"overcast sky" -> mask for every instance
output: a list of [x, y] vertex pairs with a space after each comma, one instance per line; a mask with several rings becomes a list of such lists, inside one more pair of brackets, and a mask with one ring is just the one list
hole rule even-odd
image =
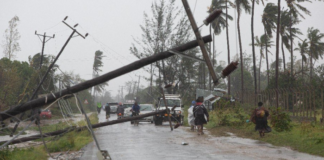
[[[85, 39], [78, 37], [72, 38], [62, 54], [57, 63], [63, 71], [72, 71], [87, 80], [92, 78], [92, 68], [95, 51], [99, 50], [103, 51], [105, 56], [103, 59], [104, 65], [102, 74], [106, 73], [137, 60], [135, 56], [131, 55], [129, 49], [133, 41], [133, 37], [139, 38], [141, 34], [140, 25], [144, 23], [143, 18], [144, 11], [150, 15], [151, 11], [152, 0], [95, 0], [97, 1], [76, 0], [0, 0], [0, 43], [4, 40], [3, 36], [4, 32], [8, 27], [8, 21], [16, 15], [20, 18], [18, 27], [21, 37], [19, 41], [21, 47], [21, 51], [17, 53], [16, 60], [23, 61], [28, 61], [28, 56], [41, 52], [42, 45], [40, 39], [35, 34], [36, 29], [39, 34], [46, 32], [47, 36], [55, 34], [55, 38], [48, 41], [45, 46], [45, 54], [57, 55], [66, 40], [72, 32], [62, 21], [66, 15], [69, 17], [66, 21], [69, 25], [80, 24], [76, 29], [82, 34], [89, 33], [89, 36]], [[303, 3], [312, 13], [312, 16], [307, 16], [298, 26], [304, 34], [300, 39], [305, 39], [306, 34], [308, 27], [315, 27], [324, 33], [324, 25], [323, 16], [324, 2]], [[136, 75], [149, 76], [144, 70], [141, 69], [117, 78], [110, 81], [107, 90], [110, 90], [114, 95], [118, 93], [119, 86], [123, 86], [128, 81], [134, 81], [138, 79]], [[198, 25], [202, 24], [203, 19], [207, 17], [207, 8], [210, 4], [212, 0], [188, 0]], [[251, 55], [251, 32], [250, 15], [243, 14], [241, 24], [243, 51]], [[215, 41], [218, 54], [217, 60], [227, 60], [226, 39], [225, 31], [220, 35], [216, 36]], [[261, 16], [264, 6], [258, 4], [255, 11], [255, 36], [259, 36], [263, 34], [263, 27], [261, 23]], [[236, 36], [235, 21], [229, 22], [229, 24], [231, 54], [234, 56], [239, 49], [236, 40]], [[207, 27], [202, 27], [202, 35], [206, 35], [210, 32]], [[141, 86], [148, 86], [148, 82], [142, 79]], [[4, 48], [0, 48], [0, 59], [5, 55], [2, 52]], [[183, 8], [180, 0], [177, 0], [176, 5]], [[286, 55], [287, 62], [291, 60], [287, 50]], [[234, 18], [234, 10], [232, 9], [228, 11]], [[268, 0], [267, 2], [277, 3], [277, 0]], [[284, 0], [282, 0], [282, 6], [287, 8]], [[299, 53], [294, 52], [298, 59], [300, 59]], [[256, 47], [256, 55], [259, 55], [259, 49]], [[270, 58], [270, 62], [274, 60], [274, 54]], [[275, 53], [274, 46], [271, 52]]]

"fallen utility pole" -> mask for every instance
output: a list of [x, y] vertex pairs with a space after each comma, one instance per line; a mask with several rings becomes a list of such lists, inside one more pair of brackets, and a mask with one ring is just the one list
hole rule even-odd
[[[204, 41], [203, 41], [196, 23], [192, 13], [190, 9], [190, 7], [187, 1], [188, 0], [182, 0], [183, 5], [186, 12], [189, 20], [191, 24], [192, 28], [194, 32], [200, 48], [202, 52], [204, 59], [208, 68], [210, 74], [213, 80], [214, 85], [217, 85], [218, 83], [218, 79], [220, 78], [217, 78], [216, 74], [209, 56], [205, 47], [205, 45]], [[216, 11], [216, 12], [207, 18], [204, 22], [206, 24], [210, 23], [211, 21], [220, 15], [221, 11], [217, 10]]]
[[[87, 129], [86, 125], [82, 127], [77, 127], [79, 128], [71, 127], [65, 129], [52, 132], [44, 133], [42, 136], [41, 134], [25, 137], [13, 140], [12, 142], [7, 145], [14, 144], [25, 142], [42, 138], [43, 135], [43, 138], [48, 137], [60, 135], [66, 133], [73, 131], [81, 131]], [[122, 123], [135, 120], [141, 119], [145, 117], [147, 117], [158, 114], [165, 114], [166, 112], [166, 110], [159, 110], [161, 111], [152, 112], [148, 113], [133, 117], [120, 119], [111, 121], [94, 124], [91, 125], [93, 129], [115, 124]], [[0, 145], [5, 143], [8, 141], [0, 141]]]
[[[8, 110], [0, 113], [0, 121], [2, 121], [21, 113], [31, 109], [40, 107], [46, 104], [54, 102], [57, 99], [65, 95], [79, 92], [83, 90], [91, 88], [91, 87], [105, 82], [125, 74], [160, 60], [173, 56], [173, 54], [167, 51], [161, 52], [152, 56], [138, 60], [125, 66], [95, 78], [78, 84], [74, 86], [52, 94], [48, 94], [44, 97], [38, 98], [17, 106], [13, 106]], [[197, 40], [195, 40], [187, 43], [171, 49], [171, 50], [175, 51], [180, 52], [191, 49], [198, 46]], [[205, 43], [212, 41], [211, 36], [209, 35], [202, 38]]]

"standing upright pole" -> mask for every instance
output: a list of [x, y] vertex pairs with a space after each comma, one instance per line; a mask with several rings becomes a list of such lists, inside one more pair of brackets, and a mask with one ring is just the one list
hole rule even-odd
[[137, 93], [137, 97], [138, 95], [139, 90], [140, 78], [142, 76], [138, 76], [138, 80]]
[[43, 38], [42, 45], [42, 50], [41, 55], [40, 59], [41, 57], [40, 62], [40, 70], [42, 66], [43, 57], [44, 53], [44, 49], [45, 43], [46, 32], [45, 31]]
[[[51, 36], [46, 36], [46, 31], [42, 36], [41, 34], [37, 34], [37, 31], [35, 31], [35, 35], [40, 36], [38, 37], [43, 37], [42, 44], [42, 50], [40, 60], [40, 65], [39, 69], [41, 69], [42, 65], [44, 52], [45, 44], [45, 43], [51, 39], [52, 38], [54, 38], [55, 36], [55, 35], [54, 33], [52, 37]], [[50, 38], [47, 40], [46, 41], [46, 37]]]
[[[208, 67], [210, 74], [213, 80], [214, 85], [217, 85], [218, 83], [218, 79], [216, 75], [215, 70], [214, 70], [209, 56], [205, 47], [205, 45], [204, 41], [203, 41], [201, 36], [194, 18], [192, 13], [190, 9], [190, 7], [187, 1], [188, 0], [182, 0], [183, 5], [188, 17], [197, 40], [201, 50], [204, 58]], [[206, 23], [209, 23], [210, 20], [206, 20]], [[219, 15], [221, 13], [220, 11]], [[218, 14], [217, 16], [219, 16]], [[204, 85], [205, 87], [205, 84]]]

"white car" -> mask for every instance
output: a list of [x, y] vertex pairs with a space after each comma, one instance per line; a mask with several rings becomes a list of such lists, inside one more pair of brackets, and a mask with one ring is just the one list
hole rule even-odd
[[[141, 104], [139, 105], [140, 107], [140, 115], [143, 114], [149, 113], [154, 111], [155, 109], [153, 105], [154, 104]], [[149, 122], [153, 123], [153, 116], [148, 116], [150, 117], [145, 117], [142, 119], [138, 121], [142, 122]]]

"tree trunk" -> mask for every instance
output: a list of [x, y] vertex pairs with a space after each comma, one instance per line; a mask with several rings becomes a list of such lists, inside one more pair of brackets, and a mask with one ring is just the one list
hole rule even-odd
[[[153, 71], [152, 64], [149, 66], [151, 66], [151, 70], [150, 83], [150, 93], [152, 96], [152, 87], [153, 75]], [[152, 101], [153, 103], [153, 98]]]
[[[237, 27], [239, 40], [240, 55], [241, 71], [241, 103], [243, 103], [244, 95], [243, 90], [244, 92], [244, 87], [243, 89], [244, 85], [243, 72], [243, 57], [242, 48], [241, 41], [240, 28], [240, 24], [239, 22], [240, 18], [240, 14], [238, 8], [237, 8], [238, 16], [237, 23], [238, 29]], [[236, 6], [238, 7], [240, 6]]]
[[275, 88], [277, 89], [276, 94], [276, 106], [278, 112], [279, 103], [278, 98], [278, 73], [279, 57], [279, 36], [280, 20], [280, 14], [281, 10], [279, 9], [281, 9], [280, 4], [280, 0], [278, 0], [278, 9], [277, 13], [278, 11], [277, 25], [276, 46], [276, 66], [275, 81]]
[[252, 35], [251, 33], [252, 39], [252, 49], [253, 59], [253, 63], [254, 79], [255, 93], [254, 93], [256, 96], [257, 92], [257, 83], [256, 68], [255, 53], [254, 38], [254, 12], [255, 0], [252, 0], [252, 7], [251, 22], [251, 31]]
[[283, 68], [285, 72], [286, 70], [286, 65], [285, 60], [285, 56], [283, 44], [283, 42], [282, 40], [281, 46], [283, 59]]
[[[310, 85], [312, 82], [313, 68], [313, 62], [312, 51], [310, 51]], [[312, 47], [311, 45], [310, 48]]]
[[292, 22], [291, 13], [290, 14], [290, 36], [291, 46], [290, 51], [291, 49], [291, 71], [290, 75], [293, 75], [293, 64], [294, 66], [293, 61], [293, 43], [292, 30], [291, 31], [292, 26]]
[[303, 70], [304, 66], [303, 57], [302, 58], [302, 79], [304, 84], [304, 68]]
[[[260, 85], [261, 77], [261, 65], [262, 59], [262, 55], [260, 55], [260, 59], [259, 68], [259, 78], [258, 89], [258, 93], [260, 93], [261, 89]], [[261, 44], [261, 48], [262, 50], [262, 46]]]
[[[228, 4], [227, 0], [226, 1], [225, 5], [226, 3], [226, 32], [227, 44], [228, 58], [228, 64], [232, 63], [230, 61], [230, 48], [229, 43], [228, 28], [228, 16], [227, 18], [228, 13], [227, 2]], [[228, 95], [230, 95], [231, 84], [230, 81], [230, 75], [226, 77], [228, 77]]]
[[268, 49], [267, 41], [267, 37], [268, 37], [266, 32], [265, 30], [266, 40], [266, 52], [265, 50], [266, 56], [267, 70], [267, 85], [269, 85], [269, 69], [268, 56], [268, 52], [267, 47]]

